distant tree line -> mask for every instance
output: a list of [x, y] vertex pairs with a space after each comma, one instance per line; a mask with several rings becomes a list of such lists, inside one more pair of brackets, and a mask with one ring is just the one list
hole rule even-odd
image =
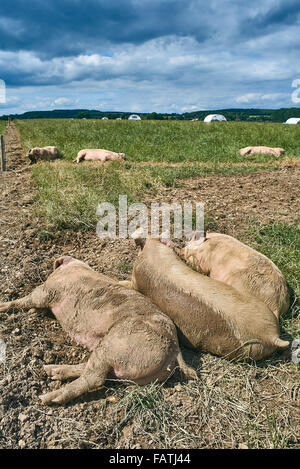
[[[196, 119], [203, 120], [207, 114], [223, 114], [228, 121], [241, 121], [274, 122], [284, 122], [291, 117], [300, 117], [300, 107], [296, 108], [284, 108], [275, 110], [257, 109], [229, 109], [186, 112], [181, 114], [173, 113], [138, 113], [143, 120], [189, 120]], [[101, 119], [106, 116], [109, 119], [118, 119], [116, 118], [126, 119], [130, 116], [131, 112], [107, 112], [95, 110], [77, 109], [73, 110], [64, 110], [36, 111], [26, 112], [22, 114], [13, 114], [0, 116], [0, 120], [7, 120], [9, 116], [12, 119], [32, 119], [53, 118], [92, 119]]]

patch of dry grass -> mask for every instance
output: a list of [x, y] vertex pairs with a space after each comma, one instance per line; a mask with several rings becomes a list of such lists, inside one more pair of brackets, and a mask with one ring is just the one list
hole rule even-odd
[[85, 229], [94, 230], [97, 223], [96, 210], [98, 203], [109, 202], [118, 207], [119, 195], [127, 194], [128, 204], [142, 201], [146, 192], [154, 197], [158, 194], [162, 187], [180, 186], [180, 179], [213, 175], [241, 175], [266, 170], [279, 169], [276, 165], [270, 166], [245, 164], [227, 165], [218, 165], [213, 163], [201, 164], [196, 163], [172, 166], [168, 165], [149, 165], [113, 163], [106, 165], [100, 165], [94, 162], [81, 165], [77, 165], [67, 162], [58, 161], [53, 163], [41, 163], [33, 166], [33, 179], [36, 189], [35, 212], [43, 226], [48, 230], [57, 229]]
[[[155, 383], [142, 387], [132, 385], [119, 384], [109, 389], [105, 400], [99, 402], [94, 421], [81, 422], [76, 436], [74, 425], [72, 432], [74, 438], [73, 442], [79, 442], [87, 447], [103, 447], [101, 442], [105, 440], [109, 448], [144, 448], [187, 449], [191, 448], [208, 449], [233, 449], [237, 448], [266, 449], [300, 448], [299, 418], [298, 405], [300, 394], [300, 385], [297, 381], [298, 371], [295, 365], [284, 362], [278, 357], [267, 360], [259, 364], [238, 364], [208, 355], [194, 356], [191, 360], [199, 363], [199, 380], [184, 382], [178, 371], [170, 380], [163, 384]], [[89, 430], [82, 433], [83, 426]]]

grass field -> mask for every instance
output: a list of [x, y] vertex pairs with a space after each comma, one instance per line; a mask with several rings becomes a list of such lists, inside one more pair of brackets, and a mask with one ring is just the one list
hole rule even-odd
[[[58, 147], [66, 160], [73, 160], [82, 148], [102, 148], [125, 153], [129, 162], [166, 162], [170, 163], [183, 162], [240, 162], [246, 159], [238, 154], [238, 149], [251, 145], [263, 145], [285, 148], [288, 156], [295, 157], [300, 156], [300, 147], [299, 128], [295, 126], [286, 126], [282, 124], [231, 122], [224, 123], [180, 122], [143, 121], [139, 122], [125, 121], [77, 120], [54, 120], [43, 119], [39, 120], [21, 120], [16, 122], [22, 136], [22, 143], [25, 150], [35, 146], [53, 145]], [[268, 161], [273, 158], [263, 156], [255, 157], [255, 161]]]
[[[96, 206], [102, 202], [111, 202], [117, 206], [119, 194], [127, 194], [128, 203], [141, 202], [145, 193], [155, 197], [163, 187], [180, 186], [178, 179], [214, 175], [234, 175], [245, 174], [257, 171], [257, 167], [246, 165], [219, 167], [215, 165], [201, 165], [195, 164], [191, 166], [178, 167], [140, 166], [141, 165], [115, 163], [101, 166], [94, 164], [71, 166], [67, 163], [56, 162], [39, 164], [33, 168], [33, 179], [37, 188], [36, 203], [36, 213], [43, 224], [50, 229], [93, 229], [96, 225]], [[258, 170], [266, 170], [271, 168], [263, 165]]]
[[[144, 121], [140, 122], [79, 120], [42, 120], [17, 120], [17, 126], [20, 130], [24, 152], [35, 146], [56, 145], [62, 153], [64, 159], [53, 164], [37, 165], [33, 171], [34, 179], [38, 189], [37, 196], [37, 208], [39, 216], [47, 225], [57, 228], [83, 229], [95, 225], [95, 206], [102, 201], [116, 202], [119, 194], [127, 194], [129, 200], [140, 201], [146, 191], [156, 194], [160, 187], [169, 187], [178, 184], [179, 179], [211, 175], [235, 175], [255, 172], [259, 163], [259, 170], [270, 169], [270, 165], [278, 163], [278, 159], [271, 156], [260, 155], [249, 158], [241, 157], [238, 153], [238, 149], [253, 143], [285, 148], [289, 157], [300, 157], [300, 148], [299, 129], [294, 126], [284, 126], [280, 124], [242, 123], [237, 122], [208, 124], [201, 122], [166, 122]], [[127, 159], [125, 165], [115, 164], [109, 168], [90, 163], [84, 163], [78, 166], [71, 163], [81, 148], [104, 148], [126, 153]]]

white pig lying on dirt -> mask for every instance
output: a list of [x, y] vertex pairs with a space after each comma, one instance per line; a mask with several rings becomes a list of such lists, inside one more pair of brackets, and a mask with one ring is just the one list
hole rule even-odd
[[288, 310], [290, 302], [288, 285], [279, 269], [272, 261], [262, 254], [247, 246], [231, 236], [219, 233], [196, 233], [191, 241], [182, 249], [178, 251], [179, 255], [200, 272], [208, 275], [213, 279], [220, 281], [235, 288], [243, 294], [254, 296], [265, 303], [275, 315], [277, 318]]
[[271, 154], [277, 157], [279, 157], [285, 153], [285, 150], [282, 148], [273, 148], [265, 146], [251, 146], [240, 149], [239, 152], [242, 156], [248, 155], [261, 154]]
[[62, 158], [62, 157], [58, 150], [55, 146], [47, 146], [45, 147], [36, 147], [29, 150], [26, 156], [30, 159], [30, 164], [33, 164], [38, 162], [39, 161], [52, 161], [56, 159]]
[[125, 154], [123, 153], [118, 153], [103, 149], [84, 149], [80, 151], [79, 151], [77, 155], [77, 157], [73, 162], [79, 163], [79, 162], [84, 160], [95, 161], [105, 162], [106, 161], [124, 161], [125, 159]]
[[58, 404], [65, 403], [87, 392], [101, 388], [108, 376], [115, 378], [130, 380], [142, 385], [156, 380], [163, 381], [167, 379], [177, 364], [189, 376], [195, 378], [197, 373], [185, 364], [178, 345], [177, 332], [173, 322], [165, 315], [147, 298], [136, 292], [123, 287], [113, 280], [95, 272], [86, 264], [69, 256], [65, 256], [55, 261], [54, 271], [45, 282], [26, 297], [6, 303], [0, 303], [0, 312], [6, 312], [18, 309], [50, 308], [62, 327], [73, 340], [89, 349], [92, 353], [87, 363], [75, 365], [48, 365], [44, 367], [46, 373], [54, 379], [62, 380], [72, 378], [78, 379], [40, 397], [44, 404]]
[[231, 359], [244, 357], [258, 360], [268, 356], [278, 349], [289, 347], [289, 342], [280, 339], [278, 320], [268, 307], [255, 297], [244, 295], [230, 286], [196, 272], [189, 267], [177, 256], [173, 250], [158, 239], [149, 238], [146, 240], [136, 239], [136, 243], [143, 247], [134, 264], [132, 279], [126, 286], [136, 289], [147, 296], [166, 314], [173, 320], [178, 329], [179, 339], [185, 346], [204, 352], [208, 352]]

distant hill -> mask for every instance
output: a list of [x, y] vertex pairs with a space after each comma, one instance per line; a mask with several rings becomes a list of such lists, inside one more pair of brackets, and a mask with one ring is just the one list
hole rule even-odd
[[[223, 114], [228, 121], [284, 122], [291, 117], [300, 117], [300, 107], [296, 108], [285, 108], [273, 110], [267, 109], [225, 109], [217, 110], [197, 111], [179, 114], [175, 113], [170, 114], [166, 113], [138, 113], [143, 120], [187, 120], [196, 119], [203, 120], [207, 114]], [[104, 117], [111, 119], [121, 118], [127, 120], [131, 112], [109, 112], [94, 110], [76, 109], [74, 110], [64, 110], [36, 111], [26, 112], [22, 114], [13, 114], [0, 116], [0, 120], [7, 120], [8, 118], [17, 119], [67, 118], [80, 119], [100, 119]]]

